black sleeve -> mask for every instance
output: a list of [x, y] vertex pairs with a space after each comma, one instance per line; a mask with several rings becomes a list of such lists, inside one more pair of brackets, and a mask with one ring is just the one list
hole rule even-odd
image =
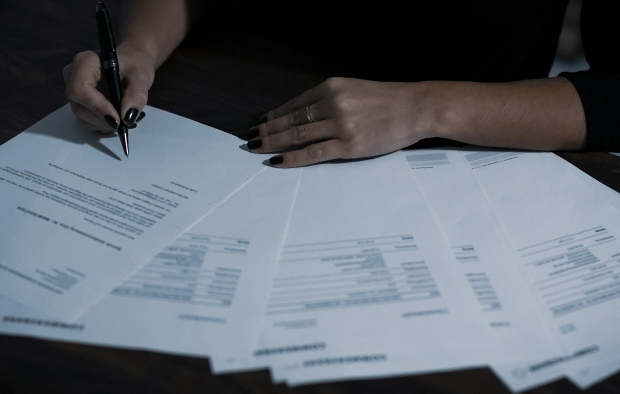
[[590, 70], [571, 73], [563, 73], [559, 75], [568, 79], [575, 87], [580, 97], [585, 114], [587, 131], [587, 142], [585, 150], [594, 151], [620, 151], [620, 32], [617, 27], [619, 22], [616, 13], [611, 10], [613, 3], [599, 0], [585, 0], [582, 5], [581, 20], [581, 27], [584, 52], [590, 66]]

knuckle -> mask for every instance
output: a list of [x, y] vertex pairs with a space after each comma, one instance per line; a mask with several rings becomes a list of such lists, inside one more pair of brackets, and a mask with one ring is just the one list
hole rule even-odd
[[73, 64], [77, 64], [81, 62], [84, 56], [83, 53], [85, 52], [80, 52], [73, 56], [72, 62]]
[[291, 105], [293, 109], [297, 109], [301, 108], [302, 104], [299, 97], [295, 97], [295, 98], [291, 100]]
[[303, 125], [296, 127], [292, 129], [292, 136], [294, 140], [305, 140], [307, 135], [307, 128]]
[[340, 128], [344, 133], [346, 135], [354, 135], [354, 133], [357, 128], [357, 123], [354, 121], [350, 119], [343, 119], [340, 123]]
[[285, 156], [285, 162], [293, 166], [298, 166], [299, 162], [299, 156], [298, 151], [291, 151], [293, 152], [288, 152]]
[[307, 154], [310, 159], [314, 161], [321, 159], [325, 153], [323, 148], [319, 145], [314, 144], [314, 145], [309, 146], [307, 149]]
[[346, 112], [350, 110], [352, 104], [350, 98], [343, 94], [338, 94], [340, 95], [335, 96], [333, 100], [333, 103], [336, 111], [341, 112]]
[[325, 85], [328, 90], [331, 91], [335, 91], [339, 90], [342, 85], [344, 81], [344, 79], [340, 77], [331, 77], [325, 81]]
[[[270, 135], [272, 134], [273, 126], [270, 121], [266, 122], [261, 125], [264, 129], [265, 136], [266, 135]], [[260, 126], [259, 129], [260, 131]]]
[[89, 51], [84, 51], [76, 54], [73, 59], [73, 63], [78, 64], [83, 62], [86, 61], [91, 58], [94, 53], [95, 52]]
[[294, 111], [287, 116], [287, 120], [289, 125], [292, 126], [296, 125], [300, 123], [300, 116], [299, 111]]

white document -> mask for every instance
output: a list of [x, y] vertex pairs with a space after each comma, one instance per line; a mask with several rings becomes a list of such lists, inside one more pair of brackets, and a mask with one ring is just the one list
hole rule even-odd
[[584, 390], [589, 388], [598, 383], [616, 374], [620, 369], [620, 360], [617, 360], [609, 362], [597, 362], [595, 365], [581, 368], [577, 373], [573, 372], [569, 374], [569, 380], [575, 384], [575, 385]]
[[[494, 254], [502, 263], [501, 268], [514, 279], [507, 284], [501, 270], [494, 272], [495, 264], [483, 266], [487, 275], [501, 283], [496, 292], [497, 301], [507, 300], [501, 313], [498, 309], [487, 308], [487, 315], [492, 317], [494, 313], [505, 316], [506, 321], [513, 321], [515, 326], [494, 324], [504, 346], [496, 347], [495, 352], [513, 361], [530, 357], [534, 360], [558, 360], [557, 355], [564, 352], [553, 353], [555, 347], [545, 346], [544, 341], [555, 342], [545, 334], [545, 325], [535, 318], [539, 308], [526, 300], [529, 296], [527, 287], [517, 279], [521, 276], [516, 269], [514, 258], [510, 264], [510, 252], [493, 246], [503, 243], [488, 230], [495, 227], [487, 209], [476, 202], [471, 194], [475, 189], [475, 185], [464, 181], [469, 175], [454, 171], [459, 160], [453, 160], [449, 152], [424, 153], [409, 154], [409, 160], [416, 173], [417, 180], [447, 233], [449, 241], [466, 247], [454, 248], [463, 262], [479, 259], [477, 263]], [[356, 376], [365, 378], [404, 374], [408, 371], [408, 358], [389, 357], [387, 361], [375, 364], [372, 368], [365, 368], [361, 363]], [[273, 367], [275, 381], [284, 380], [293, 385], [319, 381], [321, 377], [289, 373], [285, 365]], [[606, 363], [597, 368], [590, 367], [579, 371], [573, 379], [584, 385], [588, 374], [590, 384], [613, 372], [613, 363]], [[599, 195], [604, 195], [618, 206], [618, 193], [593, 180], [581, 172], [580, 178], [587, 177]], [[493, 165], [504, 160], [509, 161], [514, 159], [505, 156], [493, 159], [487, 156], [490, 160], [480, 165]], [[340, 375], [322, 376], [327, 380], [342, 378], [348, 376], [344, 372]], [[580, 172], [572, 166], [564, 164], [563, 168], [576, 172]], [[460, 211], [454, 205], [462, 204], [468, 208]], [[560, 377], [565, 369], [559, 368], [560, 374], [548, 378], [553, 379]], [[580, 358], [585, 352], [575, 351], [574, 357]], [[489, 353], [488, 358], [490, 362], [498, 356]], [[465, 266], [465, 274], [475, 266]], [[523, 297], [523, 302], [519, 304], [519, 297]], [[485, 279], [485, 284], [494, 283]], [[464, 232], [458, 232], [459, 226]]]
[[620, 156], [620, 153], [610, 152], [612, 154], [618, 156]]
[[[456, 261], [452, 269], [460, 271], [461, 279], [478, 300], [479, 308], [500, 341], [487, 346], [476, 346], [466, 351], [473, 359], [483, 360], [487, 364], [493, 362], [523, 360], [555, 356], [560, 350], [549, 332], [518, 270], [516, 258], [507, 246], [483, 200], [469, 171], [461, 159], [459, 150], [415, 150], [401, 152], [403, 159], [413, 169], [411, 181], [416, 180], [451, 244]], [[391, 356], [384, 362], [371, 368], [358, 367], [357, 377], [364, 378], [406, 374], [416, 371], [411, 362], [412, 356]], [[293, 385], [309, 383], [308, 377], [298, 374], [291, 374], [284, 368], [273, 368], [276, 379], [282, 379]]]
[[82, 313], [184, 230], [213, 208], [263, 168], [264, 155], [254, 155], [240, 149], [241, 141], [227, 133], [151, 107], [145, 109], [150, 115], [142, 121], [137, 129], [130, 131], [130, 156], [121, 160], [122, 150], [117, 136], [105, 138], [83, 130], [67, 104], [0, 147], [0, 222], [0, 294], [31, 308], [63, 320], [73, 320]]
[[617, 210], [620, 212], [620, 193], [614, 190], [593, 178], [573, 165], [568, 165], [567, 169], [577, 177], [582, 182], [594, 192], [604, 199]]
[[476, 298], [456, 268], [455, 258], [402, 157], [396, 153], [380, 158], [352, 163], [327, 164], [304, 168], [287, 236], [270, 296], [265, 323], [254, 362], [213, 359], [212, 367], [217, 373], [269, 365], [282, 367], [289, 376], [302, 377], [308, 381], [357, 377], [361, 368], [371, 371], [395, 356], [405, 356], [411, 359], [409, 372], [456, 368], [466, 365], [479, 365], [480, 360], [473, 359], [466, 349], [495, 341], [492, 331], [484, 320]]
[[552, 333], [563, 346], [563, 352], [553, 357], [506, 365], [493, 364], [493, 369], [511, 389], [518, 391], [556, 379], [567, 371], [620, 353], [620, 345], [616, 328], [618, 321], [617, 309], [620, 305], [620, 244], [617, 239], [620, 234], [620, 214], [600, 196], [578, 180], [567, 167], [567, 163], [550, 153], [484, 151], [463, 153], [463, 159], [468, 163], [503, 231], [519, 258], [519, 267]]
[[461, 159], [459, 150], [428, 150], [403, 153], [440, 224], [446, 233], [465, 281], [469, 283], [491, 327], [495, 328], [500, 343], [487, 349], [489, 362], [495, 359], [516, 360], [526, 360], [543, 355], [551, 355], [559, 350], [536, 307], [535, 302], [521, 277], [516, 258], [509, 248], [496, 225], [493, 215], [488, 210], [473, 178]]
[[[620, 370], [620, 356], [617, 360], [597, 362], [577, 370], [568, 373], [569, 379], [575, 384], [582, 389], [586, 389], [594, 385], [611, 376]], [[575, 175], [584, 183], [613, 206], [620, 212], [620, 193], [619, 193], [596, 180], [572, 165], [568, 167], [574, 175]]]
[[0, 299], [0, 332], [93, 344], [145, 349], [198, 356], [222, 355], [249, 357], [256, 345], [265, 306], [301, 170], [295, 169], [283, 171], [267, 167], [245, 186], [153, 258], [74, 323], [59, 322], [33, 312], [5, 298]]

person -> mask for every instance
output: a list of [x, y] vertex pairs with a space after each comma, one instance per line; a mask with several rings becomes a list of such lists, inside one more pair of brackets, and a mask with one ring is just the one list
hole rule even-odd
[[246, 132], [249, 151], [262, 153], [279, 152], [269, 160], [274, 167], [298, 167], [336, 159], [350, 159], [377, 156], [407, 147], [423, 139], [437, 137], [483, 146], [546, 151], [587, 150], [620, 150], [620, 41], [609, 5], [597, 0], [584, 1], [581, 14], [583, 45], [590, 70], [548, 77], [568, 0], [514, 0], [408, 1], [386, 0], [379, 2], [314, 1], [297, 4], [277, 0], [265, 3], [228, 1], [227, 5], [179, 0], [135, 0], [122, 3], [118, 55], [124, 87], [124, 96], [120, 115], [96, 87], [102, 76], [98, 55], [93, 51], [80, 52], [63, 71], [68, 99], [74, 112], [89, 128], [112, 131], [122, 122], [132, 127], [146, 104], [156, 70], [181, 42], [200, 13], [204, 12], [213, 24], [217, 19], [229, 23], [231, 15], [251, 32], [260, 31], [268, 36], [353, 65], [369, 65], [379, 71], [375, 80], [343, 76], [331, 78], [265, 114], [258, 125]]

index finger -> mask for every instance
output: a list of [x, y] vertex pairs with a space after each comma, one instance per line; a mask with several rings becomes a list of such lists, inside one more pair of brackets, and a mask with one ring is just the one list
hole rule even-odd
[[114, 107], [97, 88], [97, 83], [102, 77], [100, 61], [98, 56], [93, 52], [82, 52], [75, 56], [74, 61], [71, 68], [65, 77], [66, 81], [66, 93], [70, 100], [80, 104], [95, 114], [98, 118], [102, 118], [106, 115], [110, 116], [119, 123], [120, 119]]

